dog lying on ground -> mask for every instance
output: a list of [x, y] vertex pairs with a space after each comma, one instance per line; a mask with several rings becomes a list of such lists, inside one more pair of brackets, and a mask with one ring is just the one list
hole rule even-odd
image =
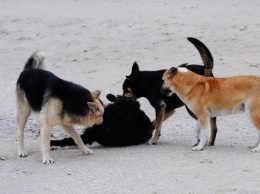
[[[144, 97], [148, 99], [148, 100], [154, 108], [156, 113], [156, 118], [153, 122], [154, 127], [155, 131], [152, 141], [153, 144], [156, 144], [159, 138], [161, 132], [162, 122], [169, 118], [170, 116], [174, 114], [176, 108], [182, 107], [184, 104], [178, 97], [177, 95], [172, 95], [170, 98], [166, 95], [161, 93], [162, 77], [166, 70], [152, 71], [140, 71], [137, 63], [134, 63], [132, 67], [132, 71], [130, 75], [126, 77], [122, 87], [123, 89], [123, 96], [137, 98]], [[208, 76], [212, 77], [213, 61], [213, 57], [208, 49], [203, 43], [198, 40], [194, 38], [187, 38], [198, 50], [203, 60], [204, 66], [200, 65], [190, 65], [184, 64], [183, 66], [196, 73], [201, 75]], [[209, 145], [214, 145], [215, 139], [217, 132], [216, 118], [214, 117], [210, 119], [211, 127], [211, 135]], [[186, 106], [188, 112], [194, 119], [198, 119], [197, 118]]]
[[[115, 96], [111, 94], [107, 94], [107, 99], [114, 103], [106, 105], [103, 117], [103, 123], [99, 125], [95, 125], [90, 128], [86, 128], [84, 132], [81, 136], [82, 139], [85, 144], [92, 144], [93, 142], [97, 142], [104, 146], [110, 146], [118, 147], [136, 145], [146, 143], [152, 137], [153, 129], [152, 124], [150, 120], [144, 112], [140, 109], [140, 105], [138, 101], [131, 99], [119, 96]], [[71, 146], [76, 145], [72, 138], [66, 138], [61, 140], [51, 140], [51, 146], [60, 146], [62, 147], [67, 146]]]
[[[245, 112], [252, 123], [258, 130], [258, 140], [256, 144], [250, 148], [255, 152], [260, 151], [260, 77], [254, 76], [238, 76], [223, 78], [213, 78], [205, 77], [196, 74], [183, 67], [172, 67], [163, 74], [163, 80], [162, 91], [167, 93], [168, 97], [174, 93], [179, 97], [198, 118], [195, 130], [194, 144], [193, 151], [202, 150], [207, 142], [207, 130], [209, 123], [210, 117], [213, 117], [227, 115]], [[200, 130], [201, 128], [201, 139], [198, 138]]]
[[98, 98], [100, 91], [91, 92], [79, 85], [60, 79], [51, 72], [43, 70], [43, 64], [44, 56], [39, 52], [35, 52], [28, 60], [23, 70], [18, 79], [16, 90], [17, 108], [16, 121], [18, 128], [18, 156], [22, 157], [26, 157], [27, 153], [24, 148], [24, 128], [29, 117], [32, 112], [38, 113], [38, 123], [40, 127], [40, 135], [42, 142], [43, 163], [53, 163], [54, 161], [50, 156], [49, 152], [50, 150], [50, 136], [53, 126], [60, 125], [67, 131], [77, 144], [83, 153], [91, 155], [92, 151], [86, 147], [79, 135], [73, 127], [74, 124], [90, 127], [96, 124], [101, 124], [103, 120], [102, 114], [103, 116], [104, 109]]

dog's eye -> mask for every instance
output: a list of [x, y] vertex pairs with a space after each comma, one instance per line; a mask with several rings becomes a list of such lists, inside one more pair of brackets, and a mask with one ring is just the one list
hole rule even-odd
[[131, 92], [132, 92], [131, 88], [128, 88], [128, 91]]

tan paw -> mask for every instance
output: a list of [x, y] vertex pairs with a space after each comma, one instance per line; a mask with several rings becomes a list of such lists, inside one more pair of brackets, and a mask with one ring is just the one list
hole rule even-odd
[[152, 144], [155, 145], [156, 145], [159, 139], [159, 137], [154, 136], [152, 139]]
[[24, 150], [20, 151], [18, 151], [18, 156], [21, 157], [27, 157], [28, 156], [26, 151]]
[[257, 148], [253, 148], [252, 151], [253, 152], [260, 152], [260, 148], [258, 146]]
[[203, 146], [196, 146], [191, 149], [194, 151], [199, 151], [203, 150]]
[[54, 160], [51, 158], [43, 158], [43, 164], [49, 164], [54, 163]]
[[89, 155], [89, 154], [93, 154], [93, 151], [85, 146], [82, 150], [83, 153]]

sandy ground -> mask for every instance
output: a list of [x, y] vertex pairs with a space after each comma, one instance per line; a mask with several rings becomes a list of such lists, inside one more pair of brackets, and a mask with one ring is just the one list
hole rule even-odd
[[[25, 134], [25, 143], [29, 156], [25, 158], [18, 158], [16, 130], [14, 115], [15, 109], [14, 91], [16, 82], [26, 60], [36, 49], [46, 52], [46, 68], [62, 78], [81, 84], [91, 90], [98, 89], [102, 91], [101, 98], [107, 103], [105, 97], [107, 93], [122, 94], [121, 88], [125, 75], [129, 74], [134, 60], [139, 63], [141, 70], [156, 70], [166, 68], [187, 62], [202, 64], [197, 50], [185, 39], [190, 36], [198, 38], [208, 46], [215, 60], [214, 72], [215, 76], [222, 77], [234, 75], [251, 74], [260, 75], [260, 2], [245, 0], [218, 1], [212, 0], [146, 0], [138, 1], [108, 0], [104, 1], [96, 0], [69, 0], [59, 1], [47, 0], [43, 1], [23, 0], [0, 0], [0, 74], [1, 78], [0, 87], [0, 190], [0, 194], [19, 193], [144, 193], [150, 194], [161, 193], [260, 193], [260, 154], [251, 152], [246, 146], [254, 144], [257, 139], [257, 133], [244, 114], [218, 118], [219, 133], [214, 147], [208, 147], [200, 152], [191, 152], [194, 122], [183, 108], [178, 109], [176, 114], [163, 124], [162, 135], [157, 146], [143, 145], [124, 148], [105, 148], [95, 144], [89, 147], [95, 152], [89, 156], [82, 155], [77, 148], [65, 148], [51, 151], [56, 164], [42, 165], [41, 154], [37, 133], [38, 127], [33, 119], [29, 120]], [[143, 110], [154, 120], [154, 111], [145, 99], [140, 99]], [[54, 138], [61, 138], [67, 134], [59, 128], [54, 128], [53, 133]]]

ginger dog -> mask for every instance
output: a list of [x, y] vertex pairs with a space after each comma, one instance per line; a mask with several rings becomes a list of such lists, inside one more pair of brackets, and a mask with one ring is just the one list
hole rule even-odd
[[[208, 139], [207, 134], [207, 129], [209, 126], [210, 117], [214, 117], [246, 112], [249, 119], [258, 130], [258, 142], [253, 146], [251, 146], [253, 152], [260, 152], [260, 77], [250, 75], [246, 76], [238, 76], [223, 78], [206, 77], [194, 73], [183, 67], [172, 67], [165, 72], [162, 79], [163, 79], [162, 92], [166, 92], [169, 97], [174, 93], [179, 97], [198, 118], [198, 121], [195, 128], [194, 133], [195, 134], [193, 151], [197, 151], [202, 150], [206, 144]], [[199, 134], [201, 128], [201, 138], [199, 142]]]

